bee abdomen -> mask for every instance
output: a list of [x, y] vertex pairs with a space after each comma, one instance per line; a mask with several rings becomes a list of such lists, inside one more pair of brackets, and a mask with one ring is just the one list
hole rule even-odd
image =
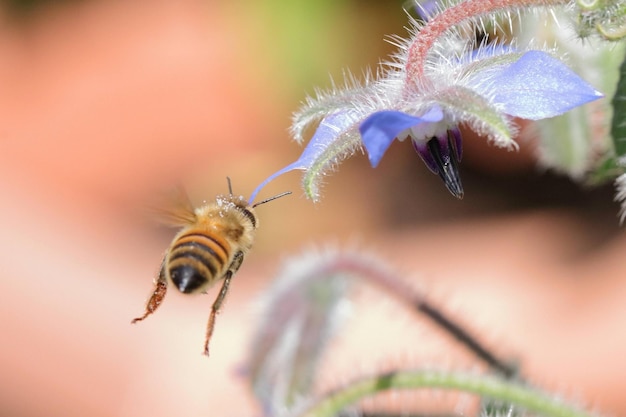
[[194, 232], [179, 237], [174, 243], [170, 251], [167, 267], [170, 278], [180, 291], [184, 293], [193, 293], [206, 286], [222, 276], [227, 265], [229, 244], [222, 239], [202, 233]]

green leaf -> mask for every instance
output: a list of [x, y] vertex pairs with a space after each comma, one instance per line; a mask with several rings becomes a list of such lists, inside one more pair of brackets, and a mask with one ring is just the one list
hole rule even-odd
[[617, 161], [615, 157], [607, 156], [604, 160], [600, 161], [596, 167], [590, 172], [586, 182], [589, 185], [599, 185], [615, 180], [616, 177], [624, 173], [624, 167], [620, 166]]
[[612, 100], [613, 112], [614, 110], [611, 126], [611, 133], [613, 140], [616, 155], [619, 157], [626, 155], [626, 58], [620, 66], [619, 79], [616, 92]]

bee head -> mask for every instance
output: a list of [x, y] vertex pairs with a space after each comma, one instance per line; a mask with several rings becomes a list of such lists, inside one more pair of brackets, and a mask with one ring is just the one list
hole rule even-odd
[[232, 204], [243, 214], [245, 218], [249, 220], [253, 228], [256, 229], [258, 225], [258, 221], [254, 212], [254, 208], [260, 205], [292, 193], [290, 192], [285, 192], [278, 195], [274, 196], [252, 205], [248, 205], [248, 204], [242, 196], [237, 197], [233, 194], [231, 181], [229, 177], [227, 177], [227, 181], [229, 190], [229, 196], [225, 198]]
[[224, 195], [218, 196], [217, 201], [218, 205], [227, 208], [233, 209], [241, 213], [245, 219], [249, 220], [251, 225], [253, 229], [256, 229], [258, 224], [257, 218], [252, 206], [249, 206], [243, 196], [236, 196], [231, 194], [229, 195]]
[[258, 224], [257, 219], [252, 207], [250, 207], [243, 205], [245, 206], [237, 206], [237, 207], [244, 216], [249, 220], [252, 225], [254, 229], [256, 229]]

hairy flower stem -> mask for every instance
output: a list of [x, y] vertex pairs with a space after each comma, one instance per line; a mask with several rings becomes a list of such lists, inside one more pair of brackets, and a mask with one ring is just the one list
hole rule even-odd
[[593, 415], [536, 390], [525, 386], [517, 382], [503, 380], [492, 376], [466, 374], [461, 373], [418, 370], [416, 371], [398, 371], [365, 378], [342, 387], [325, 395], [315, 404], [304, 412], [299, 414], [299, 417], [329, 417], [336, 416], [341, 410], [365, 397], [388, 390], [424, 388], [438, 388], [464, 391], [518, 406], [536, 415], [547, 417], [589, 417]]
[[512, 378], [516, 375], [516, 371], [515, 367], [499, 358], [484, 346], [464, 329], [456, 323], [448, 318], [439, 310], [422, 299], [421, 302], [414, 304], [415, 308], [442, 328], [488, 365], [495, 371], [499, 373], [506, 378]]
[[569, 0], [466, 0], [453, 7], [446, 9], [429, 21], [421, 28], [413, 43], [409, 46], [406, 67], [405, 96], [408, 90], [416, 87], [416, 82], [421, 84], [425, 82], [424, 71], [425, 65], [429, 51], [435, 43], [446, 31], [459, 24], [471, 19], [478, 19], [487, 15], [503, 11], [525, 7], [540, 6], [554, 6], [567, 4]]
[[387, 292], [395, 298], [409, 305], [410, 308], [424, 315], [453, 337], [492, 369], [506, 378], [512, 378], [517, 374], [516, 368], [506, 361], [499, 358], [483, 345], [464, 328], [428, 302], [422, 294], [399, 278], [397, 274], [377, 263], [364, 261], [359, 255], [344, 254], [324, 266], [328, 273], [319, 272], [323, 275], [331, 276], [338, 271], [343, 271], [357, 276], [368, 281]]

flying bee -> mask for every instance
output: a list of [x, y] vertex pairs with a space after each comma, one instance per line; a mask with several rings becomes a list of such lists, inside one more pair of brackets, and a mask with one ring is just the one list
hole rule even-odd
[[182, 228], [176, 235], [165, 254], [158, 275], [155, 279], [153, 291], [147, 302], [144, 314], [132, 320], [132, 324], [141, 321], [157, 310], [166, 295], [168, 284], [172, 284], [184, 294], [204, 293], [219, 280], [223, 279], [222, 287], [212, 307], [207, 326], [204, 347], [204, 354], [209, 355], [209, 344], [213, 331], [216, 317], [227, 294], [232, 277], [238, 271], [246, 254], [253, 244], [258, 221], [253, 208], [292, 193], [285, 192], [252, 205], [248, 204], [243, 197], [233, 195], [230, 179], [227, 177], [229, 194], [217, 196], [215, 201], [194, 208], [186, 194], [180, 193], [174, 206], [162, 211], [161, 216], [164, 223]]

